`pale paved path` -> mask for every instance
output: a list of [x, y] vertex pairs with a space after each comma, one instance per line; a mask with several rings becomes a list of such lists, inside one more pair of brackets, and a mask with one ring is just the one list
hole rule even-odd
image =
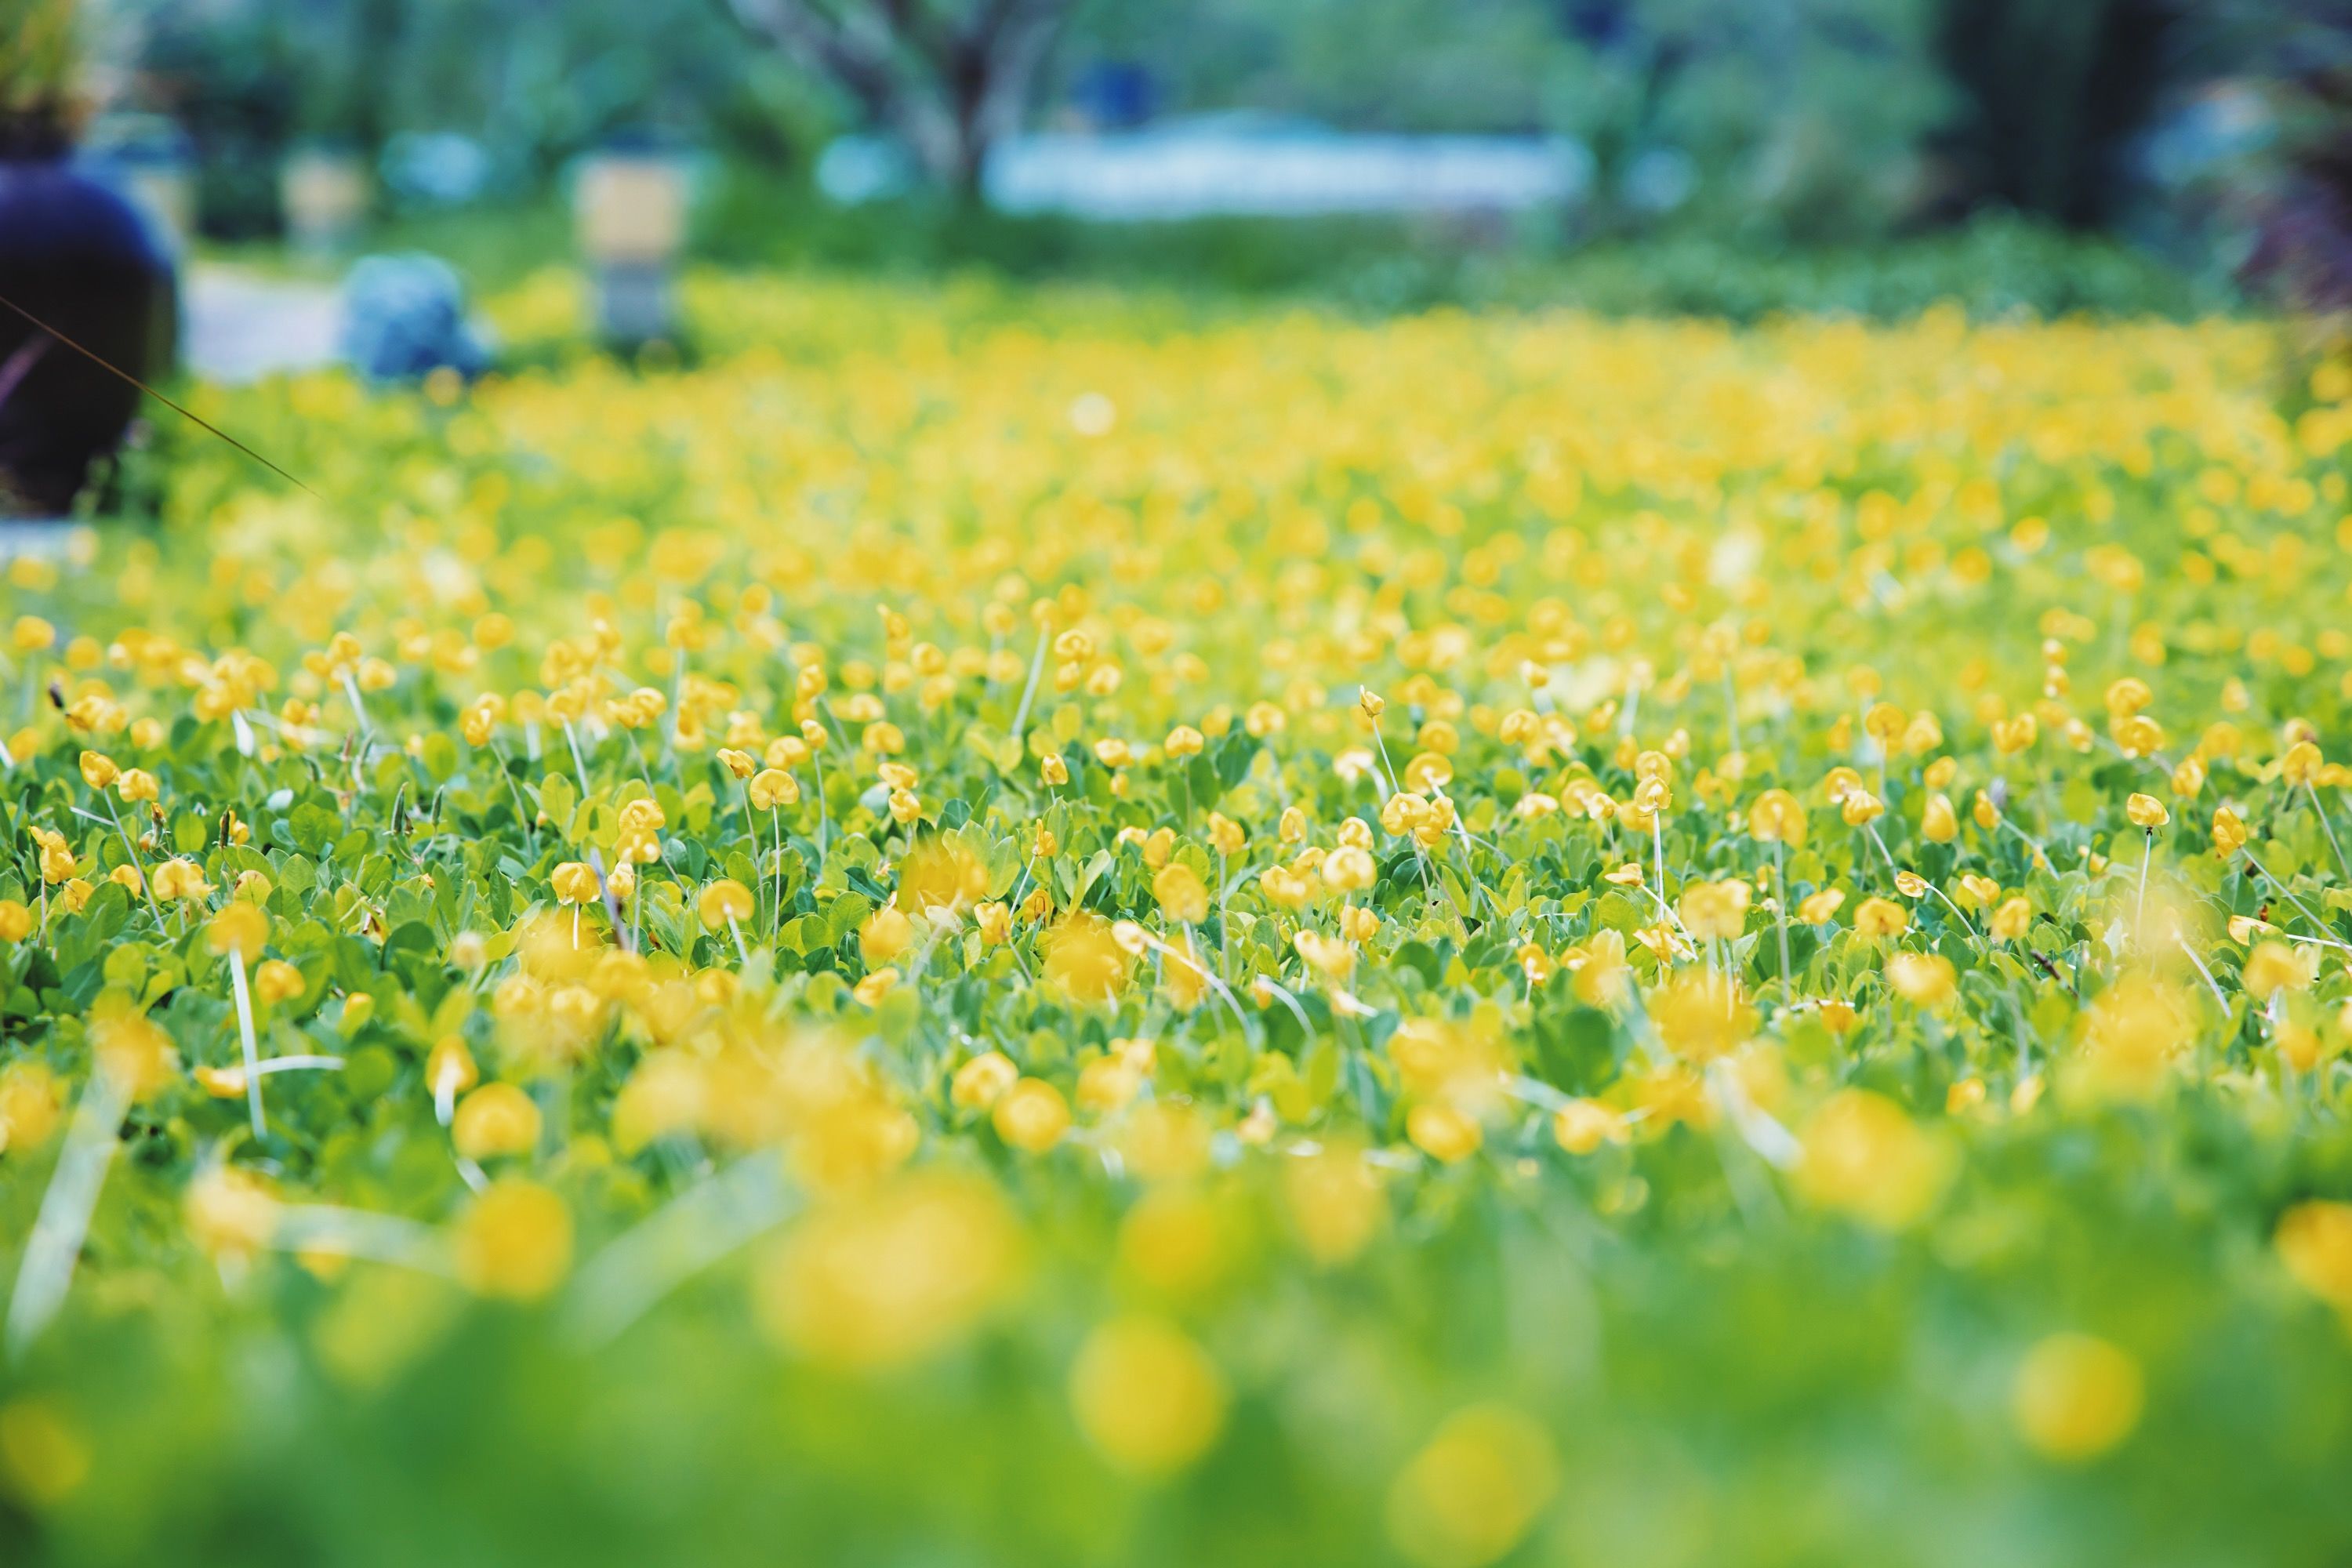
[[335, 362], [341, 313], [341, 290], [332, 285], [278, 279], [229, 267], [198, 264], [191, 268], [184, 290], [184, 355], [189, 372], [202, 378], [224, 382], [247, 382], [274, 373], [314, 368]]

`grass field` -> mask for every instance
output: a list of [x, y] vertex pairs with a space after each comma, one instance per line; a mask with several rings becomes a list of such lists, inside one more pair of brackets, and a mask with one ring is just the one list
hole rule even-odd
[[73, 564], [9, 572], [0, 961], [0, 1279], [12, 1282], [0, 1402], [0, 1556], [12, 1563], [1873, 1564], [2339, 1563], [2352, 1547], [2352, 1143], [2347, 1110], [2352, 375], [2263, 321], [1713, 324], [1446, 311], [1380, 322], [1099, 294], [698, 278], [688, 364], [626, 372], [576, 347], [572, 286], [544, 276], [497, 302], [520, 372], [378, 396], [335, 377], [199, 394], [198, 409], [303, 479], [306, 496], [221, 446], [173, 437], [161, 523], [98, 530]]

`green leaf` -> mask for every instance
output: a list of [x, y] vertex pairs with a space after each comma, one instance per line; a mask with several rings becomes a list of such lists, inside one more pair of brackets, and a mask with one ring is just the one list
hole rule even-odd
[[1196, 753], [1187, 763], [1185, 776], [1192, 808], [1197, 812], [1206, 810], [1215, 805], [1226, 786], [1217, 767], [1205, 753]]
[[436, 731], [426, 733], [422, 743], [420, 760], [432, 781], [436, 784], [445, 783], [456, 773], [460, 759], [456, 743], [446, 731]]
[[876, 906], [865, 895], [855, 892], [845, 892], [835, 900], [827, 912], [828, 941], [819, 945], [830, 945], [854, 933], [864, 922]]
[[294, 806], [287, 821], [295, 844], [303, 853], [315, 858], [331, 839], [343, 833], [343, 821], [338, 814], [314, 803], [303, 802]]
[[818, 915], [803, 915], [785, 923], [780, 933], [780, 942], [793, 952], [804, 954], [816, 949], [829, 946], [833, 939], [831, 928], [825, 917]]

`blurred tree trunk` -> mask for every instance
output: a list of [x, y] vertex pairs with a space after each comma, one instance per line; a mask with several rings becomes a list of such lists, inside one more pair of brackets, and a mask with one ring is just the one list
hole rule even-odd
[[2188, 8], [2187, 0], [1942, 0], [1937, 50], [1967, 107], [1938, 143], [1961, 174], [1965, 201], [1996, 203], [2076, 227], [2107, 222], [2122, 185], [2119, 164], [2125, 145], [2147, 121], [2157, 106]]
[[965, 199], [976, 199], [986, 154], [992, 143], [1017, 129], [1040, 70], [1076, 0], [727, 0], [734, 16], [751, 34], [847, 92], [878, 125], [901, 136], [930, 178]]
[[2281, 116], [2281, 179], [2255, 197], [2256, 242], [2242, 267], [2242, 279], [2307, 311], [2337, 314], [2352, 312], [2352, 0], [2292, 0], [2270, 18], [2263, 63], [2271, 79], [2273, 103]]
[[381, 63], [397, 58], [404, 26], [402, 0], [363, 0], [355, 11], [355, 61], [376, 63], [378, 68], [360, 68], [352, 73], [346, 113], [349, 133], [371, 165], [390, 136], [394, 119], [392, 105], [394, 83], [390, 74], [381, 68]]

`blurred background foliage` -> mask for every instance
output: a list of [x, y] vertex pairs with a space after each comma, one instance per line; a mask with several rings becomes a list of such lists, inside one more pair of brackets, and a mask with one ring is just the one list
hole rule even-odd
[[[2313, 294], [2352, 276], [2344, 194], [2352, 6], [2326, 0], [111, 0], [108, 36], [137, 98], [185, 125], [203, 158], [202, 226], [223, 241], [267, 235], [277, 225], [275, 168], [297, 145], [355, 149], [385, 170], [384, 216], [413, 220], [449, 207], [558, 208], [565, 163], [614, 134], [655, 132], [704, 154], [698, 246], [709, 258], [887, 267], [982, 266], [1016, 275], [1161, 276], [1248, 291], [1304, 289], [1376, 306], [1564, 294], [1622, 307], [1751, 312], [1769, 292], [1739, 274], [1760, 258], [1791, 304], [1917, 308], [1912, 292], [2008, 295], [2001, 258], [2032, 253], [2027, 304], [2131, 310], [2210, 307], [2247, 282]], [[1586, 193], [1564, 210], [1521, 220], [1223, 221], [1134, 228], [992, 213], [975, 197], [989, 149], [1023, 129], [1118, 129], [1234, 111], [1355, 132], [1513, 133], [1571, 138], [1590, 158]], [[818, 162], [836, 137], [868, 133], [904, 149], [917, 179], [865, 207], [839, 207], [816, 194]], [[2122, 240], [2163, 266], [2130, 266], [2109, 246], [2034, 241], [2027, 232]], [[1617, 246], [1672, 241], [1653, 277], [1615, 258]]]

